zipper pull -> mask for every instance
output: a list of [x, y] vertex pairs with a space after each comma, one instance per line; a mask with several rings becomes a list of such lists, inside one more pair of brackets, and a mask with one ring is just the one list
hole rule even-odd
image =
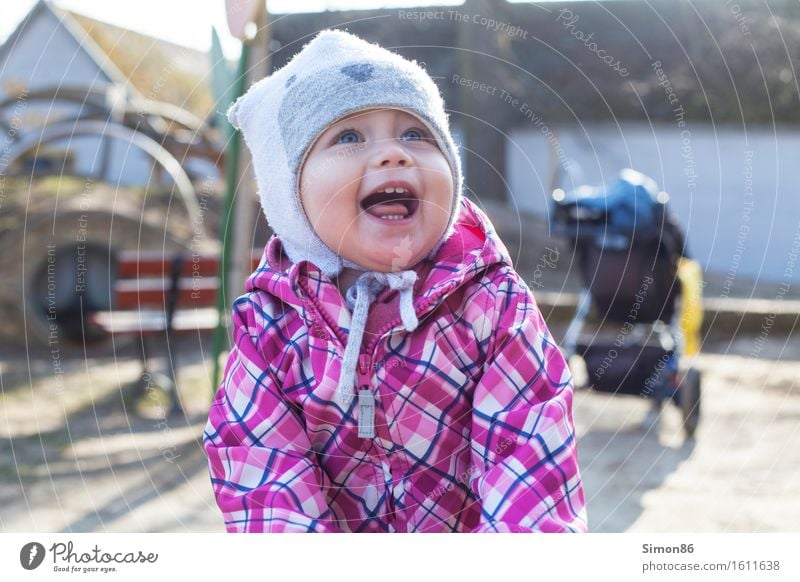
[[374, 438], [375, 434], [374, 426], [375, 410], [375, 398], [371, 391], [367, 388], [359, 389], [358, 398], [358, 438]]

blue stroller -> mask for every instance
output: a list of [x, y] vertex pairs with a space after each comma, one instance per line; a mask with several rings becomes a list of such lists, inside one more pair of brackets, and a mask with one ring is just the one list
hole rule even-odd
[[581, 187], [569, 193], [556, 189], [551, 217], [553, 233], [567, 237], [574, 246], [583, 283], [578, 305], [563, 342], [566, 357], [580, 356], [586, 365], [588, 385], [594, 390], [646, 398], [652, 402], [651, 418], [657, 419], [664, 404], [671, 400], [681, 409], [685, 436], [693, 438], [700, 418], [700, 372], [693, 367], [680, 371], [681, 355], [692, 355], [698, 351], [701, 313], [702, 281], [699, 265], [686, 256], [682, 232], [666, 208], [667, 196], [652, 179], [634, 170], [624, 169], [616, 182], [605, 188]]

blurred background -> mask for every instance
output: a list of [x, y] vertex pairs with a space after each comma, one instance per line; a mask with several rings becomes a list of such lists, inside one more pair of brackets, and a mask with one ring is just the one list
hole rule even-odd
[[[681, 348], [692, 333], [697, 347], [677, 350], [681, 367], [702, 374], [702, 420], [687, 437], [686, 402], [654, 413], [649, 401], [582, 387], [593, 384], [578, 353], [570, 361], [576, 376], [575, 414], [592, 531], [793, 531], [800, 522], [800, 345], [796, 331], [800, 308], [800, 84], [800, 3], [788, 0], [679, 0], [395, 2], [179, 1], [127, 4], [86, 0], [22, 1], [3, 6], [0, 27], [0, 304], [5, 322], [0, 328], [0, 531], [224, 531], [208, 480], [201, 432], [229, 341], [225, 317], [270, 235], [258, 206], [248, 155], [222, 114], [237, 94], [283, 64], [322, 28], [343, 28], [422, 63], [443, 92], [463, 160], [468, 196], [489, 214], [558, 341], [564, 342], [594, 279], [587, 274], [579, 233], [554, 226], [555, 209], [585, 198], [604, 197], [627, 167], [653, 179], [652, 194], [684, 236], [682, 254], [696, 263], [692, 328], [673, 321]], [[594, 316], [606, 321], [602, 307], [593, 302]], [[672, 273], [669, 287], [687, 284]]]

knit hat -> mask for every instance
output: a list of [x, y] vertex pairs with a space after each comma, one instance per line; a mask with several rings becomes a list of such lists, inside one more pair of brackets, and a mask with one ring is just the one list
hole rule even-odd
[[[320, 33], [282, 68], [254, 85], [230, 107], [228, 117], [233, 126], [240, 129], [251, 152], [262, 207], [268, 223], [280, 239], [287, 256], [295, 263], [308, 259], [329, 277], [337, 276], [344, 267], [365, 271], [347, 292], [345, 299], [353, 312], [337, 395], [341, 404], [349, 404], [354, 394], [355, 369], [369, 306], [381, 289], [387, 285], [399, 291], [401, 318], [407, 331], [413, 331], [418, 324], [413, 305], [412, 288], [417, 276], [414, 270], [391, 273], [373, 272], [338, 255], [323, 242], [314, 230], [302, 207], [299, 189], [299, 178], [305, 158], [315, 141], [330, 125], [355, 112], [376, 108], [391, 108], [403, 110], [417, 117], [426, 125], [452, 170], [453, 198], [449, 221], [444, 234], [428, 255], [432, 257], [453, 231], [461, 198], [462, 181], [460, 159], [449, 129], [443, 101], [436, 85], [423, 68], [399, 55], [343, 31], [327, 30]], [[367, 403], [372, 395], [359, 393], [359, 434], [366, 437], [374, 434]]]
[[408, 111], [425, 123], [451, 168], [454, 192], [449, 224], [443, 237], [432, 251], [431, 257], [452, 231], [460, 201], [462, 182], [460, 160], [450, 132], [442, 98], [433, 80], [419, 65], [381, 47], [342, 31], [327, 30], [320, 33], [282, 68], [255, 84], [230, 107], [228, 117], [232, 125], [241, 131], [252, 155], [262, 207], [269, 225], [280, 238], [287, 255], [294, 263], [309, 260], [328, 276], [336, 276], [345, 267], [361, 270], [366, 269], [340, 257], [319, 239], [302, 208], [299, 193], [299, 178], [305, 156], [318, 136], [331, 124], [357, 111], [374, 108], [395, 108]]

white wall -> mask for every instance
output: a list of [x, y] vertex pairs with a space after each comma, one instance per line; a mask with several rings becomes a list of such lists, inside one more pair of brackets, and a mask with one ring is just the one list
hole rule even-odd
[[[792, 268], [791, 255], [799, 250], [800, 238], [800, 130], [761, 128], [747, 132], [732, 126], [714, 127], [709, 124], [660, 124], [653, 127], [643, 122], [621, 122], [617, 124], [555, 127], [558, 146], [579, 168], [570, 179], [562, 177], [562, 185], [586, 183], [595, 185], [612, 181], [621, 167], [632, 167], [654, 178], [670, 196], [670, 206], [686, 232], [690, 253], [709, 270], [725, 275], [754, 278], [764, 281], [800, 283], [800, 262]], [[508, 141], [506, 172], [512, 198], [521, 209], [539, 215], [547, 214], [549, 201], [549, 164], [556, 151], [539, 129], [513, 130]]]
[[108, 78], [77, 42], [63, 27], [55, 16], [49, 10], [42, 10], [34, 20], [28, 22], [14, 45], [7, 48], [6, 58], [0, 65], [0, 94], [4, 99], [6, 83], [21, 83], [30, 90], [57, 85], [69, 85], [76, 83], [108, 82]]
[[[5, 59], [0, 65], [0, 102], [7, 98], [6, 87], [22, 85], [30, 92], [45, 88], [102, 85], [109, 83], [110, 79], [49, 10], [41, 10], [36, 17], [28, 22], [14, 45], [9, 47]], [[110, 161], [106, 178], [113, 183], [124, 185], [145, 185], [151, 180], [152, 160], [141, 151], [115, 139], [110, 146]], [[21, 123], [18, 139], [27, 131], [34, 131], [43, 124], [69, 118], [80, 110], [79, 106], [27, 99], [23, 96], [0, 114], [8, 125], [16, 115]], [[81, 137], [53, 144], [41, 152], [71, 150], [75, 161], [74, 167], [80, 175], [92, 175], [98, 171], [105, 150], [101, 140], [91, 137]]]

